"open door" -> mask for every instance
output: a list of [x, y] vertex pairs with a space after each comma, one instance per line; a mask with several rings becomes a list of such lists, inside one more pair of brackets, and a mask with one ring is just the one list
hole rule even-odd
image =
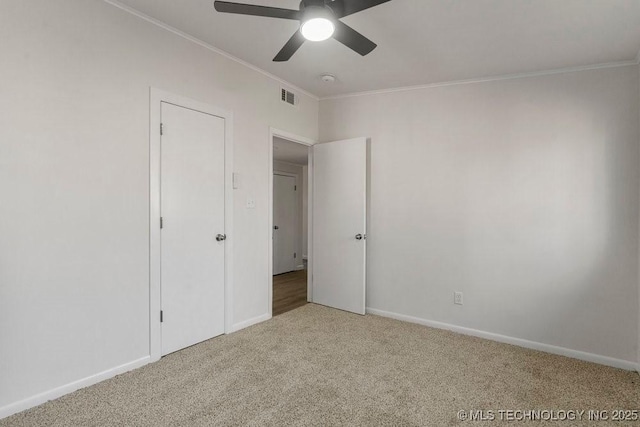
[[355, 139], [318, 144], [313, 147], [313, 302], [358, 314], [365, 314], [367, 184], [367, 138]]

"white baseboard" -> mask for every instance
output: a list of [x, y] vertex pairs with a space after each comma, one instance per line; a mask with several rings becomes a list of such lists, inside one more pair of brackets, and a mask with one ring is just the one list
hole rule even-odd
[[[144, 366], [152, 361], [149, 355], [131, 362], [104, 371], [36, 395], [0, 408], [0, 419], [4, 418], [44, 403], [75, 391], [79, 389], [84, 388], [126, 372]], [[235, 332], [264, 321], [271, 319], [271, 314], [267, 313], [265, 314], [233, 325], [230, 332]]]
[[254, 325], [271, 319], [271, 313], [267, 313], [260, 316], [255, 317], [242, 322], [237, 323], [232, 325], [230, 333], [236, 332], [238, 331]]
[[296, 268], [296, 271], [302, 270], [304, 269], [304, 265], [302, 263], [300, 266], [299, 264]]
[[507, 336], [473, 329], [445, 323], [415, 317], [381, 310], [372, 308], [366, 308], [366, 312], [372, 314], [418, 324], [435, 328], [448, 330], [458, 333], [482, 338], [490, 340], [522, 347], [577, 359], [622, 369], [633, 371], [639, 369], [638, 364], [633, 362], [566, 348]]
[[87, 387], [115, 376], [146, 365], [150, 362], [150, 356], [147, 356], [101, 372], [50, 390], [0, 408], [0, 419], [4, 418], [44, 403], [75, 391], [79, 389]]

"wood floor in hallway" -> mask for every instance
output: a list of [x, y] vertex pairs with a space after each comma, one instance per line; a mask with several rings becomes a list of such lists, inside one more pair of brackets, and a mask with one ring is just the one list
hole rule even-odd
[[278, 275], [273, 277], [273, 317], [307, 304], [307, 278], [306, 269]]

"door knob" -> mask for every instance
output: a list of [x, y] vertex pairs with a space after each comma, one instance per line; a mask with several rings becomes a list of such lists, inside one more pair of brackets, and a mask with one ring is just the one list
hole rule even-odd
[[221, 241], [227, 240], [226, 239], [227, 236], [224, 234], [217, 234], [216, 239], [216, 240], [220, 242]]
[[274, 226], [274, 229], [277, 230], [279, 229], [279, 226]]
[[356, 240], [363, 240], [364, 238], [365, 237], [361, 234], [358, 234], [355, 236]]

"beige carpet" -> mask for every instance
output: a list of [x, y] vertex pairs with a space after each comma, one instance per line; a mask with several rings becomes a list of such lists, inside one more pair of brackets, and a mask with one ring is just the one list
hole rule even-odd
[[[634, 373], [370, 315], [363, 317], [310, 304], [263, 323], [231, 335], [217, 338], [166, 357], [160, 361], [0, 421], [0, 426], [145, 425], [151, 426], [262, 425], [376, 425], [439, 426], [473, 424], [459, 421], [456, 415], [460, 409], [515, 410], [640, 409], [640, 377]], [[550, 423], [556, 425], [607, 425], [583, 421]], [[639, 424], [630, 422], [610, 422], [616, 426]], [[536, 426], [549, 423], [531, 422]], [[496, 421], [481, 424], [496, 425]]]

